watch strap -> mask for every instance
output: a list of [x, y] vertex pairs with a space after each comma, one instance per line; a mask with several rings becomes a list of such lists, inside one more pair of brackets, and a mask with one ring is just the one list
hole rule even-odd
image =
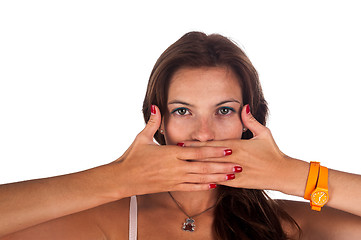
[[326, 167], [320, 166], [319, 175], [319, 177], [317, 183], [317, 187], [324, 189], [328, 189], [328, 168]]
[[321, 209], [328, 201], [328, 168], [326, 167], [320, 166], [319, 174], [318, 176], [316, 188], [310, 195], [315, 194], [320, 192], [324, 192], [322, 193], [326, 195], [322, 196], [327, 198], [326, 199], [325, 202], [321, 203], [319, 203], [313, 202], [312, 197], [310, 202], [311, 208], [312, 210], [321, 211]]
[[311, 194], [314, 190], [316, 187], [318, 177], [319, 173], [320, 166], [320, 162], [310, 162], [310, 166], [309, 171], [307, 182], [304, 195], [304, 198], [308, 200], [311, 200]]

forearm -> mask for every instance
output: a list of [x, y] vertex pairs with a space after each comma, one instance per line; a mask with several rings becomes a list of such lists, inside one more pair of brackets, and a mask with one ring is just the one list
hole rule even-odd
[[[327, 206], [331, 207], [360, 216], [361, 216], [361, 208], [359, 202], [361, 198], [361, 176], [359, 175], [329, 169], [328, 179], [329, 199]], [[298, 159], [288, 158], [289, 165], [284, 168], [286, 181], [283, 181], [283, 185], [279, 189], [284, 193], [296, 196], [303, 197], [305, 191], [309, 168], [309, 163]]]
[[280, 170], [280, 176], [283, 176], [279, 179], [281, 180], [278, 184], [278, 188], [276, 189], [286, 194], [300, 197], [304, 196], [308, 174], [309, 168], [309, 163], [298, 159], [291, 158], [287, 156], [284, 156], [285, 159]]
[[329, 169], [329, 200], [326, 206], [328, 206], [348, 212], [357, 215], [361, 217], [361, 207], [360, 203], [361, 195], [361, 176], [359, 175]]
[[105, 165], [103, 166], [77, 173], [48, 178], [8, 184], [0, 186], [0, 236], [2, 236], [53, 219], [78, 212], [122, 198], [120, 186], [117, 190], [114, 179], [111, 178], [113, 169], [111, 165]]

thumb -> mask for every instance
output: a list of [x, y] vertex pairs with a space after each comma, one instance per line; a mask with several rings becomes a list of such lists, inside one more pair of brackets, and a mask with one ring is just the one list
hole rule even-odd
[[244, 127], [248, 128], [253, 134], [254, 137], [258, 136], [267, 129], [267, 128], [260, 123], [255, 119], [251, 113], [250, 107], [249, 104], [248, 104], [243, 107], [241, 114], [242, 121], [244, 125]]
[[153, 142], [153, 138], [155, 133], [156, 133], [159, 128], [161, 124], [161, 114], [159, 109], [156, 105], [152, 105], [151, 108], [151, 114], [149, 119], [145, 127], [141, 132], [140, 135], [141, 135], [152, 142]]

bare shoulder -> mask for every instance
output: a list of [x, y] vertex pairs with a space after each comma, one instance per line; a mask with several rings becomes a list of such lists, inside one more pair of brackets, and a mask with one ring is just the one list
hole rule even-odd
[[310, 206], [308, 202], [293, 201], [285, 200], [277, 200], [278, 204], [298, 223], [302, 231], [302, 239], [316, 239], [317, 236], [321, 239], [360, 239], [361, 233], [361, 217], [339, 210], [326, 206], [319, 212], [311, 210]]
[[85, 240], [126, 239], [128, 238], [129, 197], [117, 201], [106, 204], [84, 211], [73, 214], [49, 221], [2, 238], [0, 240], [34, 239], [38, 240], [47, 239], [60, 240], [68, 239]]

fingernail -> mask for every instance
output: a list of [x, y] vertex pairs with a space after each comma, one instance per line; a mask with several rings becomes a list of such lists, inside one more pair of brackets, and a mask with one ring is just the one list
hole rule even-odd
[[213, 189], [217, 187], [217, 185], [215, 184], [209, 184], [209, 189]]
[[156, 110], [155, 105], [151, 105], [151, 114], [154, 115], [156, 114]]
[[230, 180], [235, 179], [235, 174], [230, 174], [226, 175], [226, 180]]
[[246, 109], [246, 113], [249, 114], [250, 114], [250, 108], [249, 104], [247, 104]]
[[239, 173], [242, 172], [242, 167], [240, 166], [236, 166], [233, 168], [233, 172]]
[[231, 149], [227, 149], [225, 150], [224, 151], [224, 155], [227, 156], [232, 154], [232, 150]]
[[184, 147], [185, 144], [183, 143], [177, 143], [177, 146]]

